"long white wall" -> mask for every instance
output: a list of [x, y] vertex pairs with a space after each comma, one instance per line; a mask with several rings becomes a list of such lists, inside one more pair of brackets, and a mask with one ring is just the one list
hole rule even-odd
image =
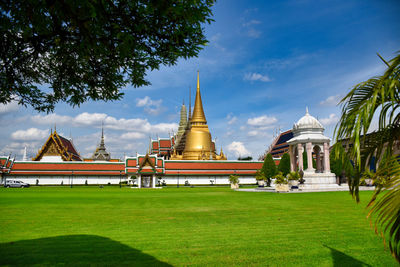
[[[173, 176], [163, 176], [165, 177], [157, 178], [162, 181], [161, 182], [161, 183], [165, 182], [166, 185], [180, 185], [185, 185], [187, 181], [189, 185], [228, 185], [229, 183], [229, 176]], [[251, 176], [240, 176], [239, 179], [239, 183], [242, 184], [255, 184], [256, 182], [255, 178]], [[135, 185], [136, 184], [136, 180], [133, 180]], [[158, 180], [156, 180], [157, 185], [158, 184]]]
[[[87, 185], [104, 185], [108, 184], [117, 185], [120, 181], [120, 176], [74, 176], [73, 178], [70, 176], [6, 176], [6, 180], [17, 180], [25, 182], [31, 185], [36, 185], [38, 180], [38, 185], [70, 185], [71, 183], [74, 185], [85, 185], [87, 180]], [[189, 185], [229, 185], [229, 176], [165, 176], [160, 178], [161, 182], [165, 182], [168, 185], [178, 185], [185, 185], [187, 180]], [[255, 178], [251, 176], [239, 176], [239, 184], [255, 184], [256, 182]], [[122, 176], [121, 181], [134, 181], [134, 184], [137, 184], [136, 180]], [[158, 177], [156, 180], [156, 184], [158, 184]]]
[[[71, 178], [71, 176], [6, 176], [6, 180], [17, 180], [22, 181], [31, 185], [37, 185], [37, 180], [39, 185], [70, 185], [71, 183], [74, 185], [86, 185], [86, 180], [88, 185], [94, 185], [119, 184], [120, 180], [120, 176], [75, 176]], [[126, 177], [122, 176], [120, 181], [127, 181]], [[4, 183], [4, 181], [1, 182]]]

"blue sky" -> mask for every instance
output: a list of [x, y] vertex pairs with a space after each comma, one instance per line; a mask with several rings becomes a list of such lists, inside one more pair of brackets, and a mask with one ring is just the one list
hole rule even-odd
[[245, 1], [219, 0], [213, 8], [215, 22], [204, 27], [210, 42], [197, 58], [179, 61], [176, 66], [162, 68], [147, 75], [152, 85], [136, 89], [128, 87], [123, 100], [116, 102], [89, 102], [76, 109], [63, 104], [58, 104], [53, 115], [40, 114], [29, 108], [19, 107], [14, 103], [0, 107], [0, 124], [9, 126], [0, 130], [0, 155], [15, 155], [19, 160], [26, 145], [29, 156], [34, 156], [44, 143], [56, 122], [57, 131], [67, 137], [72, 136], [75, 145], [82, 156], [87, 157], [93, 153], [100, 140], [101, 122], [104, 121], [106, 146], [114, 158], [146, 152], [150, 138], [164, 137], [177, 128], [180, 106], [183, 100], [188, 103], [189, 86], [194, 93], [196, 82], [196, 71], [200, 70], [200, 80], [203, 103], [207, 120], [213, 139], [217, 137], [217, 148], [222, 147], [229, 159], [235, 159], [239, 156], [250, 155], [257, 159], [270, 144], [277, 131], [290, 129], [294, 123], [304, 115], [307, 105], [311, 114], [319, 119], [325, 127], [325, 134], [332, 138], [334, 127], [340, 115], [340, 108], [335, 104], [356, 84], [384, 71], [384, 66], [377, 56], [377, 51], [386, 59], [393, 58], [400, 49], [400, 3], [396, 1], [309, 1], [305, 0], [279, 1]]

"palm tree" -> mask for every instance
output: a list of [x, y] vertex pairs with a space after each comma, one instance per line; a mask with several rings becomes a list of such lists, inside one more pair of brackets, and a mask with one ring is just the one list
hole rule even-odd
[[[335, 129], [335, 136], [338, 143], [342, 140], [348, 138], [354, 145], [348, 152], [355, 165], [355, 173], [349, 185], [351, 194], [359, 202], [358, 187], [362, 172], [366, 170], [371, 162], [377, 165], [377, 170], [373, 177], [375, 182], [376, 190], [368, 205], [369, 209], [368, 217], [374, 222], [376, 232], [381, 234], [388, 243], [393, 256], [400, 262], [400, 172], [399, 155], [395, 155], [393, 148], [400, 145], [400, 50], [396, 56], [388, 62], [378, 55], [387, 67], [383, 75], [374, 77], [357, 85], [341, 100], [342, 110], [341, 118]], [[374, 117], [378, 118], [379, 124], [377, 131], [367, 135]]]

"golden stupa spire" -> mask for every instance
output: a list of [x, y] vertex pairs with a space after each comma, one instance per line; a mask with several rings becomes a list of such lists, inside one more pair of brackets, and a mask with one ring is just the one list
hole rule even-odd
[[207, 122], [205, 117], [203, 108], [202, 103], [200, 89], [199, 72], [198, 70], [197, 77], [197, 86], [195, 102], [194, 108], [193, 110], [193, 114], [191, 118], [191, 123], [194, 124], [206, 124]]

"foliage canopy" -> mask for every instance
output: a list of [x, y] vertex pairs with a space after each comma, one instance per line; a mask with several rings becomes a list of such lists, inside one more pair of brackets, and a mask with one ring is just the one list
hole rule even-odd
[[[119, 100], [123, 95], [121, 88], [130, 84], [134, 87], [138, 87], [150, 84], [145, 78], [147, 72], [158, 68], [162, 65], [175, 65], [179, 58], [188, 58], [197, 56], [199, 52], [207, 43], [202, 25], [212, 21], [212, 7], [214, 0], [193, 0], [183, 1], [161, 0], [148, 1], [144, 0], [124, 1], [91, 1], [87, 0], [73, 1], [0, 1], [0, 30], [1, 38], [0, 61], [0, 103], [6, 104], [15, 99], [22, 105], [30, 105], [38, 111], [52, 112], [57, 102], [63, 101], [73, 106], [79, 105], [88, 100]], [[50, 89], [42, 89], [48, 85]]]
[[[399, 155], [395, 154], [393, 148], [400, 145], [400, 51], [396, 56], [388, 62], [378, 55], [387, 67], [383, 75], [374, 77], [357, 85], [341, 100], [342, 108], [342, 114], [335, 131], [336, 138], [339, 143], [344, 139], [349, 139], [354, 145], [349, 150], [349, 155], [355, 164], [355, 174], [352, 178], [350, 190], [358, 202], [359, 196], [358, 188], [361, 175], [372, 164], [380, 163], [373, 177], [376, 187], [374, 194], [368, 205], [370, 209], [369, 216], [375, 223], [375, 231], [381, 231], [383, 237], [387, 237], [389, 247], [396, 259], [400, 262], [400, 166], [398, 159]], [[378, 118], [379, 123], [377, 132], [368, 134], [374, 117]], [[376, 158], [373, 163], [372, 158]]]
[[285, 176], [290, 173], [290, 157], [288, 153], [284, 153], [282, 156], [278, 166], [278, 171], [283, 172], [281, 173]]
[[271, 154], [269, 153], [268, 153], [265, 158], [264, 161], [261, 171], [263, 173], [267, 180], [267, 186], [270, 186], [271, 180], [272, 176], [273, 178], [277, 172], [277, 169], [274, 161]]

